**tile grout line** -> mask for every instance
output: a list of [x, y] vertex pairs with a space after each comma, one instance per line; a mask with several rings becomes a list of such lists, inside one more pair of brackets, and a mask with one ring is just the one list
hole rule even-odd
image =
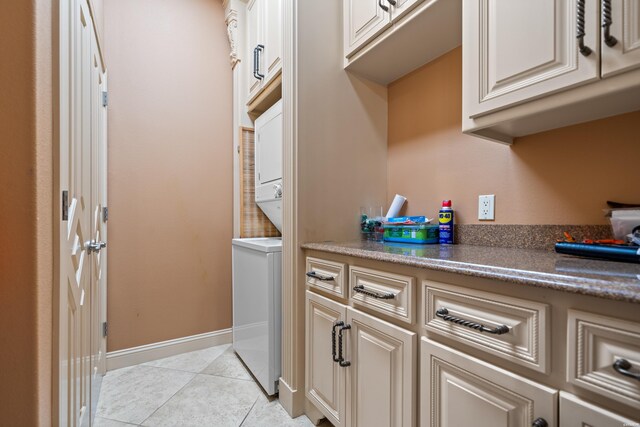
[[258, 401], [260, 396], [258, 395], [255, 400], [251, 407], [246, 414], [241, 422], [238, 427], [242, 427], [242, 426], [253, 409]]
[[97, 416], [97, 414], [95, 418], [99, 418], [124, 424], [138, 427], [141, 425], [139, 424], [128, 422], [123, 421], [112, 418], [101, 416]]
[[[150, 418], [160, 409], [165, 405], [174, 397], [181, 391], [191, 383], [199, 374], [196, 373], [191, 380], [190, 380], [182, 387], [173, 394], [163, 403], [146, 418], [138, 425], [141, 426]], [[166, 369], [164, 368], [159, 368], [162, 369]]]

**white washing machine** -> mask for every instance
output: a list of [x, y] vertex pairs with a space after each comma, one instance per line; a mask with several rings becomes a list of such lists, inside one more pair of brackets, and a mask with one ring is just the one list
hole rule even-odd
[[233, 348], [250, 370], [266, 392], [270, 395], [277, 393], [279, 378], [281, 374], [281, 282], [282, 260], [282, 240], [278, 238], [245, 238], [247, 239], [232, 239], [233, 285]]

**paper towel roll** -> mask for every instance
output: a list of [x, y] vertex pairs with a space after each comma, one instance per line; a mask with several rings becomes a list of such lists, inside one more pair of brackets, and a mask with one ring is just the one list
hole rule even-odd
[[389, 218], [398, 216], [402, 207], [407, 199], [403, 196], [402, 195], [396, 194], [388, 211], [385, 218]]

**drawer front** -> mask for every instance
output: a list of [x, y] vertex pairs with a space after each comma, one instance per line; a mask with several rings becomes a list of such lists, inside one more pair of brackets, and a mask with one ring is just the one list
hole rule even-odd
[[[547, 387], [478, 359], [423, 337], [421, 341], [420, 364], [420, 401], [421, 427], [460, 427], [464, 426], [483, 427], [520, 427], [536, 425], [556, 426], [557, 414], [557, 390]], [[548, 423], [543, 425], [542, 419]], [[538, 424], [532, 423], [539, 419]]]
[[560, 427], [583, 427], [587, 426], [604, 427], [621, 427], [638, 425], [638, 421], [631, 420], [597, 406], [581, 399], [569, 393], [560, 391]]
[[455, 340], [482, 350], [504, 359], [543, 373], [549, 373], [549, 340], [550, 334], [549, 305], [470, 289], [424, 280], [424, 326], [426, 330]]
[[361, 267], [350, 267], [350, 277], [349, 296], [352, 302], [390, 316], [401, 321], [412, 324], [414, 322], [415, 278]]
[[[640, 324], [570, 309], [568, 315], [568, 359], [567, 380], [574, 385], [590, 390], [601, 395], [637, 408], [640, 406]], [[635, 378], [622, 374], [625, 373], [636, 376]], [[623, 359], [628, 365], [624, 366]]]
[[347, 264], [310, 257], [306, 258], [306, 268], [307, 276], [306, 278], [307, 284], [313, 288], [319, 289], [333, 295], [347, 299], [346, 287], [348, 283], [347, 274]]

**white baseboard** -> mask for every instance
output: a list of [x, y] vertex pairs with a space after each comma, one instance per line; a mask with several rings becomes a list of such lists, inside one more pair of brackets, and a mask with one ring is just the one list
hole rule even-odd
[[232, 342], [232, 329], [227, 329], [189, 336], [171, 340], [110, 352], [106, 354], [106, 367], [107, 371], [135, 365], [192, 351], [199, 350], [218, 345], [229, 344]]

